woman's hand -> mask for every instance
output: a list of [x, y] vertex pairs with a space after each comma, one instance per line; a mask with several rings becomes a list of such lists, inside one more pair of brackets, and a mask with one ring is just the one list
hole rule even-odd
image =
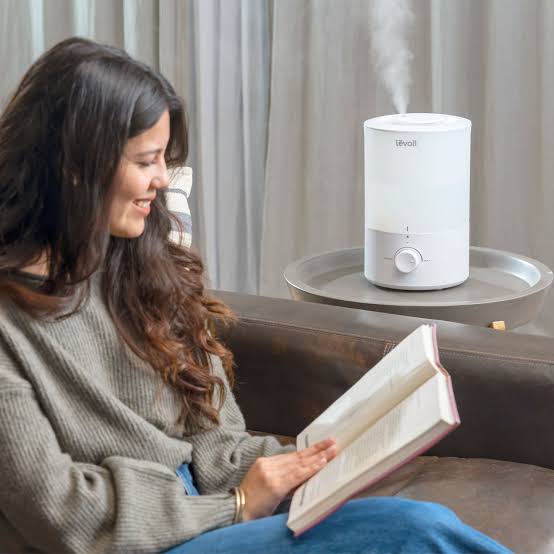
[[246, 521], [271, 515], [280, 503], [287, 495], [320, 470], [337, 454], [338, 449], [334, 440], [326, 439], [300, 451], [267, 457], [259, 457], [242, 480], [241, 487], [246, 495], [246, 503], [243, 514], [243, 520]]

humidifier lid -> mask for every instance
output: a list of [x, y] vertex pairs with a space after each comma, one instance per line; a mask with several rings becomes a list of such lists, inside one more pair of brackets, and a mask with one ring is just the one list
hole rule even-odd
[[471, 121], [465, 118], [451, 115], [431, 113], [408, 113], [404, 114], [398, 114], [381, 116], [370, 119], [364, 122], [365, 126], [372, 129], [384, 131], [400, 132], [434, 132], [463, 130], [471, 127]]

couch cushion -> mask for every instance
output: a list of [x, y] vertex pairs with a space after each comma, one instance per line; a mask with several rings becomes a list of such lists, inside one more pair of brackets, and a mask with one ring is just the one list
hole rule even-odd
[[552, 554], [554, 550], [554, 470], [531, 465], [486, 459], [474, 459], [431, 457], [421, 456], [357, 496], [399, 496], [419, 500], [436, 502], [449, 507], [466, 523], [488, 535], [518, 553], [535, 554]]
[[[470, 459], [450, 457], [420, 456], [375, 485], [358, 494], [357, 498], [369, 496], [397, 496], [442, 504], [453, 510], [461, 520], [505, 545], [516, 553], [535, 554], [554, 554], [554, 470], [528, 464], [477, 458]], [[274, 435], [283, 444], [294, 444], [294, 438]]]

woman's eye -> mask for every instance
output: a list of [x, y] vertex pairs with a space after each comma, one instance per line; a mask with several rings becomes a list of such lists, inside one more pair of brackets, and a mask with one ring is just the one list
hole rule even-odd
[[152, 165], [154, 165], [155, 161], [151, 161], [147, 162], [138, 162], [138, 165], [145, 168], [150, 167]]

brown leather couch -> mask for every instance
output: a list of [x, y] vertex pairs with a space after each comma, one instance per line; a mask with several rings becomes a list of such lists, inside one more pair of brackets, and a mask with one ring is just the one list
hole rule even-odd
[[[461, 426], [432, 449], [369, 490], [366, 494], [399, 496], [442, 503], [453, 509], [462, 519], [520, 554], [554, 554], [554, 341], [544, 337], [524, 335], [447, 322], [437, 321], [441, 361], [451, 376], [462, 422]], [[391, 347], [426, 320], [326, 305], [222, 292], [216, 294], [235, 310], [241, 321], [235, 326], [221, 331], [225, 341], [235, 354], [237, 365], [236, 393], [250, 430], [292, 438], [378, 361]]]

